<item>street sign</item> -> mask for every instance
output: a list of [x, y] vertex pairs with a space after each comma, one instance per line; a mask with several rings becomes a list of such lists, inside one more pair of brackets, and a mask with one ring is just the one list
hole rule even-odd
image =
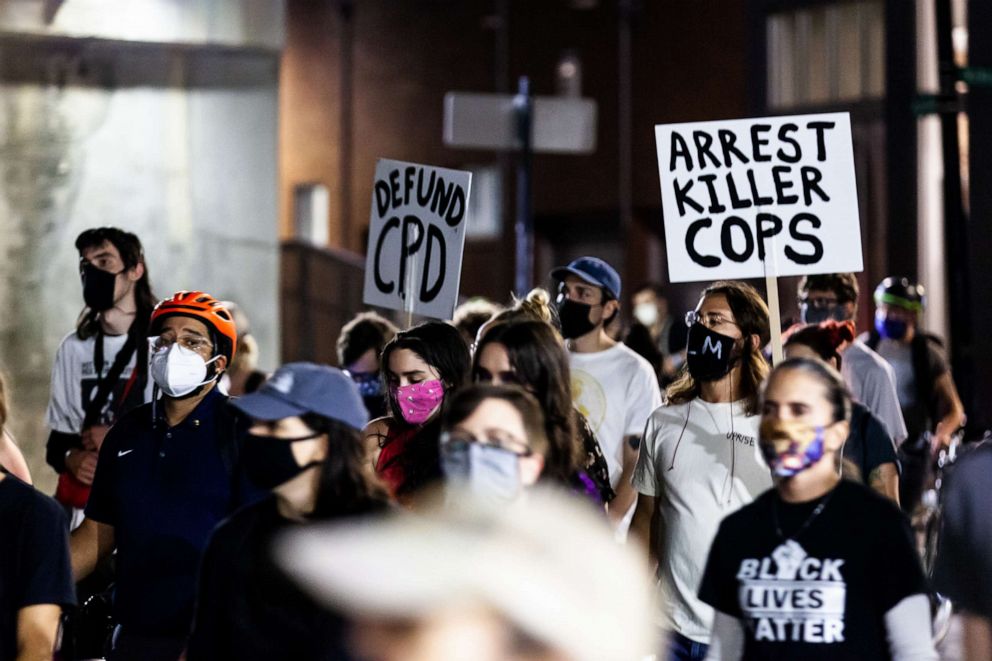
[[[481, 93], [449, 92], [444, 97], [444, 142], [448, 147], [505, 151], [522, 149], [522, 144], [517, 125], [516, 95]], [[532, 129], [532, 148], [535, 153], [587, 154], [596, 150], [597, 103], [591, 99], [544, 96], [532, 97], [533, 106]]]

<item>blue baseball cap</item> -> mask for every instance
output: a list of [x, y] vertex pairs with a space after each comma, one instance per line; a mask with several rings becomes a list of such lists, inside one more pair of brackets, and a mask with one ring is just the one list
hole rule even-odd
[[233, 406], [254, 419], [269, 421], [313, 413], [338, 421], [359, 431], [368, 423], [369, 415], [355, 383], [341, 370], [327, 366], [304, 362], [283, 365], [255, 392], [232, 401]]
[[555, 268], [551, 273], [551, 277], [559, 281], [564, 281], [565, 277], [570, 274], [578, 277], [588, 283], [602, 288], [616, 300], [620, 300], [621, 286], [621, 278], [615, 269], [604, 261], [596, 257], [584, 256], [571, 261], [567, 266]]

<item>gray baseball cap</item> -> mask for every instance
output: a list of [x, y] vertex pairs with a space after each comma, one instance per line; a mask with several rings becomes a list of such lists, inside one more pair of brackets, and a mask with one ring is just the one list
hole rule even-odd
[[355, 383], [341, 370], [327, 366], [304, 362], [283, 365], [255, 392], [234, 400], [231, 405], [254, 419], [269, 421], [312, 413], [336, 420], [358, 430], [362, 429], [368, 421], [369, 415]]

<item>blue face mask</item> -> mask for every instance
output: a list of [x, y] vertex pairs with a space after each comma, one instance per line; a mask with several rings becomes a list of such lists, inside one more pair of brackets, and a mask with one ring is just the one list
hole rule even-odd
[[906, 321], [894, 318], [890, 318], [876, 312], [875, 321], [875, 328], [881, 337], [894, 340], [901, 340], [906, 336], [908, 329], [908, 325]]
[[362, 397], [379, 397], [383, 395], [383, 391], [381, 381], [377, 373], [349, 372], [350, 377], [358, 387], [359, 392]]
[[441, 466], [448, 483], [489, 502], [502, 503], [513, 501], [519, 496], [522, 487], [519, 471], [519, 458], [517, 454], [501, 448], [473, 442], [441, 442]]

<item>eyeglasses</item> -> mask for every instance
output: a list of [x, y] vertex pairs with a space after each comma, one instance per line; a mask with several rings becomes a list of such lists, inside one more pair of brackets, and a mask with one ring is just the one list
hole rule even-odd
[[694, 310], [686, 313], [685, 320], [686, 325], [691, 327], [697, 322], [708, 328], [712, 329], [719, 326], [728, 325], [738, 326], [738, 324], [721, 313], [715, 312], [700, 313]]
[[213, 346], [207, 339], [196, 335], [181, 335], [176, 338], [170, 338], [162, 336], [154, 336], [148, 338], [150, 351], [154, 353], [170, 348], [173, 344], [177, 343], [184, 348], [199, 353], [206, 351], [212, 350]]
[[489, 431], [482, 437], [477, 437], [465, 431], [456, 430], [449, 432], [443, 432], [440, 437], [441, 447], [463, 445], [475, 443], [500, 449], [522, 457], [531, 456], [534, 450], [524, 441], [510, 434], [494, 430]]
[[838, 305], [840, 301], [836, 298], [821, 297], [811, 298], [799, 298], [798, 303], [800, 307], [805, 306], [817, 309], [827, 309], [832, 308]]

